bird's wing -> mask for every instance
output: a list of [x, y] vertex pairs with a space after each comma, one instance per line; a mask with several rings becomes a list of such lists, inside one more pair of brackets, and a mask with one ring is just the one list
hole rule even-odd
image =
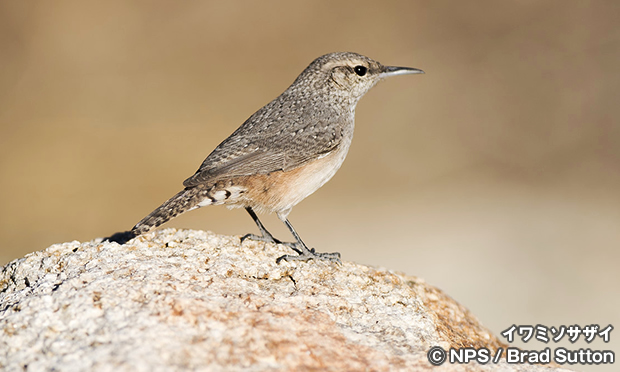
[[342, 140], [343, 132], [335, 129], [341, 119], [339, 111], [329, 107], [323, 108], [318, 114], [312, 109], [303, 110], [290, 108], [296, 100], [288, 98], [283, 94], [256, 112], [233, 133], [219, 145], [205, 160], [195, 174], [184, 182], [184, 186], [189, 187], [230, 177], [269, 173], [281, 170], [286, 171], [299, 167], [337, 148]]
[[262, 139], [259, 144], [245, 141], [237, 141], [232, 135], [216, 148], [207, 158], [195, 174], [184, 181], [184, 187], [190, 187], [209, 182], [214, 182], [223, 178], [261, 174], [266, 174], [277, 171], [286, 171], [300, 167], [335, 149], [339, 145], [339, 141], [322, 142], [311, 136], [307, 138], [300, 136], [294, 140], [288, 138], [274, 137], [269, 140]]
[[234, 157], [224, 161], [216, 162], [220, 164], [210, 164], [208, 157], [203, 164], [195, 174], [183, 182], [185, 187], [191, 187], [208, 182], [216, 181], [224, 177], [244, 176], [255, 174], [265, 174], [284, 168], [284, 155], [270, 152], [255, 151]]

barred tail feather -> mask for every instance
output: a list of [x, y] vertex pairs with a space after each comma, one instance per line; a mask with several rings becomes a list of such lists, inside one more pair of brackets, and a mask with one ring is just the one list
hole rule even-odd
[[202, 185], [193, 187], [189, 187], [183, 190], [165, 202], [135, 225], [130, 231], [125, 231], [116, 233], [111, 236], [103, 239], [106, 241], [115, 242], [119, 244], [124, 244], [130, 240], [138, 236], [148, 232], [158, 227], [173, 218], [187, 211], [212, 204], [221, 204], [221, 201], [208, 194], [213, 186]]
[[[196, 208], [201, 201], [200, 194], [205, 194], [206, 192], [205, 188], [201, 187], [189, 187], [178, 193], [144, 218], [133, 227], [131, 231], [134, 237], [143, 234], [152, 230], [163, 224], [173, 218], [191, 209]], [[204, 204], [199, 205], [203, 206]]]

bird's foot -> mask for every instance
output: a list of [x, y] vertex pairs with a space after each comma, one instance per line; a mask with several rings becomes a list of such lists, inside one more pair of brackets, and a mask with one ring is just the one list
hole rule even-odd
[[[291, 261], [301, 261], [306, 262], [312, 259], [316, 260], [320, 260], [333, 262], [337, 263], [341, 265], [342, 263], [340, 258], [341, 256], [339, 252], [327, 253], [320, 253], [316, 252], [314, 248], [308, 249], [305, 245], [297, 243], [297, 248], [293, 248], [299, 255], [284, 255], [280, 257], [276, 260], [276, 263], [280, 263], [282, 260]], [[299, 248], [301, 245], [301, 249]]]
[[240, 242], [243, 243], [247, 239], [269, 243], [278, 244], [284, 245], [292, 249], [298, 253], [298, 254], [302, 254], [302, 250], [299, 250], [296, 243], [288, 242], [283, 242], [275, 238], [271, 234], [261, 236], [253, 234], [247, 234], [240, 238]]

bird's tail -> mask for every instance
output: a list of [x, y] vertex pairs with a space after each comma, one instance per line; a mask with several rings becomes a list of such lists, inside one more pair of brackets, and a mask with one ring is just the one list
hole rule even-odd
[[202, 187], [193, 187], [191, 188], [187, 188], [178, 193], [165, 202], [135, 225], [131, 231], [136, 236], [146, 233], [158, 227], [173, 218], [197, 206], [201, 199], [198, 195], [205, 193], [206, 190]]
[[198, 207], [202, 200], [201, 195], [206, 195], [208, 190], [204, 187], [198, 186], [196, 187], [186, 188], [169, 199], [135, 225], [130, 231], [120, 232], [113, 235], [105, 239], [106, 240], [123, 244], [137, 236], [144, 234], [154, 229], [175, 217], [191, 209]]

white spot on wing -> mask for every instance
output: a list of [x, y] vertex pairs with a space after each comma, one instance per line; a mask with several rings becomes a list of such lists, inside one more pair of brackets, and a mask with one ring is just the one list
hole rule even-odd
[[319, 155], [319, 158], [318, 156], [317, 160], [327, 157], [325, 156], [329, 156], [332, 152], [330, 152], [323, 154]]

